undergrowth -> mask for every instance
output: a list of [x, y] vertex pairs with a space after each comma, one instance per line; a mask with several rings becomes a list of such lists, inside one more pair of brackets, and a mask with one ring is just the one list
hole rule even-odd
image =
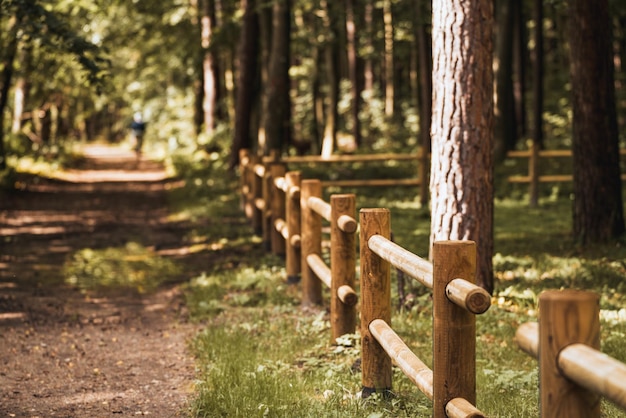
[[[300, 306], [300, 291], [297, 285], [286, 284], [283, 259], [265, 253], [260, 239], [254, 237], [240, 207], [237, 178], [225, 171], [225, 166], [214, 160], [211, 164], [202, 164], [184, 169], [187, 184], [174, 198], [181, 218], [206, 217], [240, 218], [235, 227], [219, 229], [222, 250], [232, 254], [186, 285], [187, 302], [193, 319], [203, 324], [203, 329], [191, 344], [197, 359], [197, 392], [189, 411], [190, 415], [200, 417], [398, 417], [432, 416], [432, 405], [398, 369], [394, 368], [392, 397], [360, 398], [360, 342], [358, 334], [344, 336], [335, 345], [330, 342], [329, 316], [326, 308], [304, 309]], [[477, 319], [477, 406], [490, 417], [538, 417], [538, 362], [518, 349], [514, 336], [517, 327], [525, 321], [537, 321], [537, 299], [542, 290], [565, 288], [589, 289], [601, 294], [602, 350], [621, 361], [626, 361], [626, 248], [620, 243], [585, 249], [577, 247], [570, 238], [571, 202], [569, 196], [547, 191], [539, 208], [530, 209], [525, 199], [499, 198], [496, 204], [494, 265], [496, 277], [496, 287], [491, 308]], [[420, 207], [413, 188], [356, 190], [358, 207], [390, 207], [395, 241], [418, 255], [426, 256], [428, 249], [429, 217], [427, 209]], [[430, 365], [432, 345], [432, 305], [429, 292], [416, 286], [409, 287], [410, 301], [393, 313], [393, 327], [425, 363]], [[606, 417], [624, 416], [624, 412], [604, 401], [603, 412]], [[393, 304], [398, 305], [397, 285], [392, 283]], [[199, 230], [198, 234], [215, 232]]]

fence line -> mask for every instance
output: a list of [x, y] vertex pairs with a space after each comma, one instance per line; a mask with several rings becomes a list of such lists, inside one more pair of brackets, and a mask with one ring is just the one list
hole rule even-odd
[[[476, 245], [470, 241], [443, 241], [434, 243], [432, 263], [390, 241], [390, 215], [388, 209], [361, 209], [358, 224], [355, 218], [355, 196], [351, 194], [330, 195], [330, 204], [322, 199], [322, 182], [312, 179], [302, 180], [300, 172], [285, 172], [285, 165], [273, 156], [263, 160], [244, 151], [241, 156], [241, 205], [256, 234], [263, 235], [266, 248], [286, 257], [287, 280], [295, 284], [301, 278], [303, 306], [322, 305], [322, 284], [330, 288], [331, 341], [347, 333], [353, 333], [356, 327], [356, 306], [359, 298], [355, 290], [356, 260], [356, 230], [360, 225], [360, 311], [362, 395], [391, 391], [392, 362], [432, 401], [434, 417], [478, 417], [485, 415], [476, 408], [475, 315], [487, 312], [491, 302], [490, 294], [475, 284]], [[540, 323], [523, 324], [515, 335], [520, 348], [539, 359], [540, 379], [541, 415], [548, 417], [600, 417], [599, 396], [605, 397], [626, 410], [626, 365], [599, 352], [599, 298], [591, 292], [569, 291], [543, 292], [540, 298]], [[415, 355], [391, 327], [391, 297], [390, 276], [391, 266], [410, 276], [433, 292], [433, 371]], [[331, 223], [330, 268], [322, 256], [322, 220]]]
[[516, 333], [516, 338], [521, 349], [539, 360], [541, 415], [547, 417], [595, 418], [601, 416], [600, 405], [600, 397], [605, 397], [626, 411], [626, 365], [600, 352], [599, 296], [593, 292], [573, 290], [545, 291], [539, 296], [540, 322], [521, 324]]
[[429, 154], [424, 152], [423, 148], [419, 148], [417, 152], [412, 154], [398, 153], [370, 154], [319, 156], [321, 155], [298, 156], [283, 156], [279, 158], [281, 162], [289, 165], [310, 163], [321, 164], [360, 162], [366, 163], [371, 162], [398, 161], [413, 161], [417, 163], [417, 172], [415, 178], [395, 179], [348, 179], [326, 180], [322, 181], [323, 187], [382, 187], [405, 186], [419, 186], [419, 194], [421, 203], [424, 204], [428, 201], [428, 172], [430, 165]]
[[[572, 149], [548, 150], [540, 150], [538, 146], [532, 142], [528, 150], [514, 150], [507, 153], [508, 158], [528, 158], [528, 175], [519, 175], [509, 176], [507, 180], [511, 183], [529, 183], [528, 190], [531, 205], [536, 206], [538, 202], [539, 192], [539, 183], [556, 183], [573, 182], [573, 174], [552, 174], [548, 175], [540, 173], [539, 162], [540, 158], [572, 158]], [[626, 149], [619, 149], [620, 156], [626, 155]], [[626, 174], [622, 174], [621, 179], [626, 181]]]

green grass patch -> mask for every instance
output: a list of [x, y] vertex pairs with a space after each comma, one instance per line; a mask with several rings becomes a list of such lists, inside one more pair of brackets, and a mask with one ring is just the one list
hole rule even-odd
[[73, 254], [64, 265], [63, 272], [66, 283], [84, 290], [132, 290], [142, 293], [153, 291], [161, 284], [178, 276], [180, 269], [172, 260], [161, 257], [152, 250], [134, 242], [130, 242], [122, 247], [112, 247], [101, 249], [83, 249]]

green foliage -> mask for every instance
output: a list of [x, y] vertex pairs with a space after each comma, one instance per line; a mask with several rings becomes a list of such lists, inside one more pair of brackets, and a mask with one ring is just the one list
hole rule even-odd
[[107, 248], [98, 250], [86, 248], [74, 253], [65, 265], [64, 270], [65, 281], [69, 284], [84, 290], [107, 290], [128, 289], [142, 293], [154, 290], [161, 284], [177, 276], [180, 272], [180, 267], [170, 260], [159, 256], [151, 250], [137, 243], [129, 242], [124, 247], [114, 248]]
[[54, 10], [46, 1], [30, 1], [10, 0], [1, 2], [2, 14], [15, 15], [18, 21], [20, 41], [27, 45], [32, 43], [42, 47], [53, 54], [61, 52], [73, 56], [86, 72], [89, 81], [94, 85], [101, 84], [105, 78], [108, 61], [102, 56], [100, 48], [95, 44], [88, 40], [77, 31], [70, 27], [69, 21], [58, 9]]

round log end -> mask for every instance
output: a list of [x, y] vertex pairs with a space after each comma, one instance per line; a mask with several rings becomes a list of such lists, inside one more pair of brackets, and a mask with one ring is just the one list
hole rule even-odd
[[358, 296], [352, 287], [347, 285], [344, 285], [339, 287], [337, 291], [339, 299], [347, 306], [355, 306], [358, 301]]
[[489, 293], [485, 290], [481, 288], [477, 288], [470, 292], [467, 297], [466, 302], [467, 309], [471, 312], [475, 314], [481, 314], [487, 311], [491, 304], [491, 297]]
[[353, 233], [355, 232], [357, 228], [357, 224], [356, 220], [352, 217], [347, 215], [343, 215], [339, 217], [338, 222], [339, 228], [343, 231], [347, 233]]
[[300, 248], [301, 246], [301, 235], [299, 234], [295, 234], [290, 237], [290, 242], [292, 246], [296, 248]]

